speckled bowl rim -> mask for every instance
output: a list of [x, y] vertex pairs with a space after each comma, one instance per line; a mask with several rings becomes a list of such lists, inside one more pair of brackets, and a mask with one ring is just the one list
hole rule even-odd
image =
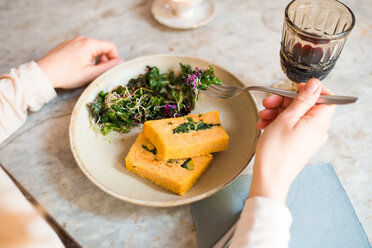
[[[105, 192], [117, 198], [136, 205], [151, 207], [174, 207], [189, 204], [206, 198], [220, 191], [233, 182], [249, 164], [255, 153], [255, 149], [252, 150], [251, 154], [247, 160], [246, 165], [242, 167], [240, 171], [227, 182], [213, 189], [199, 195], [190, 198], [171, 201], [158, 202], [139, 200], [124, 196], [121, 194], [116, 192], [105, 185], [104, 185], [90, 173], [80, 158], [79, 153], [75, 145], [73, 134], [76, 128], [76, 122], [75, 122], [77, 113], [84, 103], [85, 97], [89, 93], [94, 90], [97, 83], [98, 83], [108, 75], [117, 70], [121, 70], [121, 65], [125, 64], [134, 63], [146, 59], [154, 59], [164, 57], [180, 57], [199, 61], [210, 64], [214, 67], [224, 71], [229, 74], [243, 87], [244, 85], [243, 81], [230, 71], [219, 65], [198, 57], [181, 54], [171, 54], [158, 54], [140, 57], [129, 60], [107, 71], [94, 80], [84, 91], [80, 96], [76, 104], [75, 105], [71, 116], [69, 128], [69, 134], [70, 148], [77, 164], [86, 177], [98, 187]], [[250, 92], [246, 92], [252, 101], [255, 109], [255, 115], [257, 121], [258, 119], [258, 109], [256, 100]], [[261, 133], [257, 128], [255, 131], [254, 147], [256, 146]]]

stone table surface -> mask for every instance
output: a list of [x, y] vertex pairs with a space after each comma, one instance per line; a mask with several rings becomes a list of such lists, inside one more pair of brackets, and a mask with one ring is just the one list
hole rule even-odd
[[[150, 13], [151, 1], [141, 0], [79, 0], [41, 0], [27, 1], [15, 0], [9, 1], [1, 0], [0, 5], [0, 66], [2, 73], [22, 63], [39, 58], [59, 42], [79, 35], [112, 41], [117, 45], [121, 56], [126, 59], [152, 54], [165, 53], [180, 53], [201, 57], [226, 67], [249, 85], [270, 85], [286, 79], [279, 66], [279, 52], [284, 9], [287, 1], [255, 0], [214, 0], [218, 12], [216, 19], [206, 26], [195, 30], [179, 31], [163, 27], [154, 20]], [[84, 88], [68, 91], [58, 91], [58, 97], [36, 113], [30, 113], [26, 124], [0, 146], [0, 161], [71, 234], [85, 247], [197, 247], [190, 206], [170, 208], [150, 208], [133, 205], [117, 199], [105, 193], [91, 183], [77, 167], [69, 147], [68, 130], [70, 115], [76, 101]], [[370, 109], [372, 105], [372, 6], [369, 0], [344, 0], [346, 4], [355, 12], [356, 24], [334, 69], [323, 82], [336, 93], [354, 95], [360, 98], [357, 104], [338, 107], [330, 129], [328, 143], [313, 157], [312, 162], [331, 161], [345, 189], [370, 240], [372, 240], [372, 115]], [[262, 94], [256, 94], [258, 101], [262, 98]], [[250, 173], [250, 165], [245, 173]]]

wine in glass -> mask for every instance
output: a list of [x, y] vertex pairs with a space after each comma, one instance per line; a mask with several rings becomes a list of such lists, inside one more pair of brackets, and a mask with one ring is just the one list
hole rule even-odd
[[348, 35], [353, 28], [355, 23], [355, 17], [351, 10], [344, 4], [336, 0], [294, 0], [288, 4], [285, 10], [285, 17], [283, 29], [280, 54], [281, 66], [288, 78], [292, 81], [295, 89], [297, 83], [304, 82], [311, 78], [317, 78], [320, 80], [324, 79], [334, 67], [339, 56], [342, 50]]

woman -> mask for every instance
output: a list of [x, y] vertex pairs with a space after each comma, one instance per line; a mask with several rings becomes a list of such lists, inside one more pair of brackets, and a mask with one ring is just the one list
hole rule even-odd
[[[327, 140], [327, 132], [335, 107], [331, 105], [315, 105], [320, 94], [330, 94], [329, 90], [323, 87], [318, 79], [310, 79], [307, 84], [299, 84], [299, 93], [295, 101], [275, 95], [267, 97], [263, 102], [264, 108], [259, 114], [261, 120], [257, 123], [257, 128], [265, 130], [260, 138], [257, 146], [251, 188], [230, 247], [288, 247], [291, 216], [285, 202], [289, 188], [294, 179], [314, 153]], [[26, 119], [28, 109], [35, 112], [56, 96], [55, 88], [64, 88], [69, 89], [79, 87], [91, 81], [105, 71], [122, 62], [115, 46], [109, 42], [78, 37], [60, 44], [38, 61], [25, 64], [0, 77], [0, 143], [19, 128]], [[4, 171], [0, 169], [0, 223], [9, 223], [5, 225], [0, 225], [0, 247], [64, 247], [57, 236], [41, 218], [7, 176]]]

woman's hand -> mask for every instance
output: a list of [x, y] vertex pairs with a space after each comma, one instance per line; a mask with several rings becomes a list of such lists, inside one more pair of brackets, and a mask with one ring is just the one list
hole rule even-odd
[[332, 94], [329, 90], [322, 86], [319, 80], [315, 79], [310, 79], [306, 84], [298, 84], [299, 92], [295, 100], [275, 95], [269, 96], [263, 100], [263, 104], [266, 109], [260, 111], [259, 116], [261, 120], [256, 124], [259, 129], [265, 129], [258, 142], [253, 170], [252, 186], [249, 197], [262, 196], [276, 200], [285, 203], [286, 197], [290, 186], [295, 178], [317, 150], [326, 142], [328, 136], [327, 132], [335, 109], [335, 105], [315, 104], [320, 94]]
[[80, 37], [80, 36], [70, 40], [66, 41], [58, 45], [37, 62], [38, 65], [46, 75], [49, 80], [52, 84], [54, 88], [64, 88], [66, 89], [79, 87], [91, 81], [104, 72], [118, 64], [122, 61], [114, 44], [106, 41]]

